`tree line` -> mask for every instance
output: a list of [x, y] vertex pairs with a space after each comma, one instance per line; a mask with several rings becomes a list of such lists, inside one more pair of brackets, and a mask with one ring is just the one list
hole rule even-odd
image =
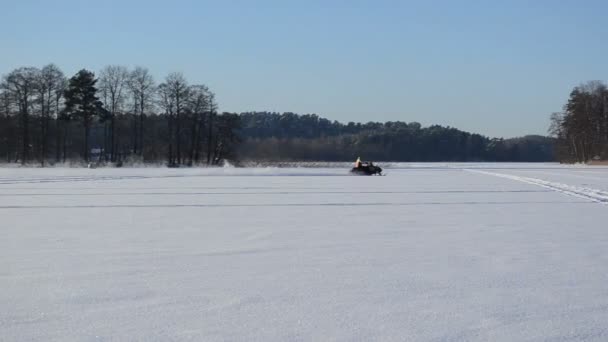
[[240, 114], [242, 142], [238, 148], [238, 155], [244, 159], [277, 161], [290, 160], [347, 161], [352, 160], [358, 156], [369, 160], [402, 161], [502, 161], [529, 162], [554, 161], [553, 138], [541, 136], [528, 136], [510, 139], [492, 138], [438, 125], [423, 127], [418, 122], [376, 122], [360, 123], [350, 122], [345, 124], [337, 121], [331, 121], [313, 114], [299, 115], [292, 113], [250, 112]]
[[608, 160], [608, 88], [605, 83], [598, 81], [591, 81], [574, 88], [571, 92], [569, 98], [562, 111], [551, 114], [549, 133], [556, 138], [556, 156], [559, 161], [571, 163], [576, 162], [585, 163], [593, 159]]
[[[157, 163], [163, 161], [169, 166], [208, 164], [215, 165], [226, 159], [264, 161], [335, 161], [352, 160], [358, 156], [371, 160], [414, 161], [554, 161], [553, 138], [530, 136], [512, 139], [497, 139], [438, 125], [423, 127], [418, 122], [373, 122], [363, 123], [330, 121], [315, 114], [275, 113], [267, 112], [219, 113], [214, 93], [203, 84], [190, 85], [181, 73], [171, 73], [158, 84], [148, 69], [139, 66], [131, 70], [119, 65], [106, 66], [96, 74], [84, 68], [68, 79], [56, 65], [50, 64], [41, 68], [29, 67], [18, 68], [3, 76], [0, 82], [0, 158], [8, 163], [41, 164], [80, 161], [103, 164], [120, 165], [125, 162]], [[588, 149], [589, 142], [576, 140], [575, 151]], [[559, 131], [558, 140], [581, 136]], [[579, 109], [572, 102], [572, 113]], [[564, 116], [559, 123], [569, 122]]]
[[0, 85], [0, 155], [8, 162], [33, 163], [54, 163], [78, 160], [88, 162], [122, 164], [125, 160], [158, 162], [164, 159], [169, 166], [192, 165], [201, 163], [216, 164], [226, 158], [234, 158], [234, 149], [238, 141], [239, 116], [231, 113], [219, 113], [214, 94], [207, 86], [200, 84], [190, 85], [181, 73], [171, 73], [158, 85], [147, 68], [139, 67], [130, 70], [123, 66], [113, 65], [102, 68], [98, 77], [91, 71], [83, 69], [68, 79], [57, 66], [50, 64], [41, 68], [25, 67], [18, 68], [3, 76]]

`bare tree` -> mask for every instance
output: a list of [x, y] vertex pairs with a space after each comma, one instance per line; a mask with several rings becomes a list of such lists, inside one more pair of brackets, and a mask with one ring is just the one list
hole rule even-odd
[[99, 80], [99, 88], [101, 92], [104, 105], [110, 116], [110, 130], [109, 134], [110, 146], [110, 160], [115, 163], [116, 160], [116, 124], [115, 126], [116, 116], [122, 112], [125, 99], [126, 88], [129, 80], [129, 73], [126, 67], [114, 65], [109, 65], [102, 69]]
[[40, 70], [33, 67], [22, 67], [13, 71], [6, 76], [3, 81], [3, 88], [8, 92], [10, 97], [14, 100], [18, 107], [19, 121], [21, 132], [22, 151], [21, 152], [21, 163], [24, 164], [29, 160], [30, 144], [30, 117], [35, 100], [37, 88], [37, 82], [39, 78]]
[[39, 152], [39, 161], [43, 167], [46, 159], [47, 158], [50, 122], [51, 118], [58, 115], [60, 98], [64, 88], [66, 80], [64, 74], [58, 67], [53, 64], [49, 64], [40, 70], [37, 87], [38, 95], [37, 101], [39, 106], [40, 116], [40, 130], [41, 134]]
[[188, 110], [190, 125], [190, 140], [189, 163], [191, 166], [194, 162], [198, 163], [200, 159], [200, 153], [204, 131], [205, 117], [210, 105], [213, 95], [207, 86], [203, 85], [192, 85], [190, 89], [188, 101]]
[[158, 94], [158, 100], [159, 106], [163, 109], [165, 117], [167, 118], [168, 137], [168, 166], [175, 166], [176, 164], [174, 159], [173, 148], [173, 138], [174, 136], [173, 131], [174, 127], [175, 105], [175, 99], [167, 83], [163, 83], [159, 85], [157, 90]]
[[207, 119], [207, 128], [208, 132], [207, 139], [207, 164], [211, 164], [212, 160], [213, 147], [213, 143], [214, 117], [217, 110], [217, 105], [215, 102], [214, 94], [211, 94], [209, 101], [209, 105]]
[[564, 125], [566, 113], [562, 112], [553, 112], [550, 117], [550, 126], [548, 130], [548, 134], [555, 139], [554, 150], [556, 158], [561, 161], [570, 161], [569, 155], [569, 151], [566, 133], [564, 129]]
[[0, 83], [0, 143], [1, 141], [0, 149], [5, 155], [7, 164], [11, 162], [11, 155], [14, 155], [14, 148], [16, 145], [15, 133], [12, 126], [11, 117], [13, 110], [13, 102], [9, 92], [5, 87], [6, 83]]
[[563, 133], [563, 131], [564, 113], [560, 112], [555, 112], [551, 114], [550, 119], [550, 126], [548, 130], [549, 135], [556, 138], [560, 137]]
[[64, 94], [68, 84], [67, 77], [63, 76], [60, 83], [56, 84], [54, 100], [55, 100], [54, 107], [55, 105], [54, 116], [56, 128], [55, 157], [55, 161], [58, 162], [60, 161], [62, 148], [61, 147], [63, 141], [63, 158], [65, 162], [66, 155], [66, 148], [65, 146], [67, 138], [67, 127], [63, 126], [63, 133], [62, 130], [62, 123], [67, 123], [67, 117], [63, 110], [64, 98]]
[[144, 138], [144, 122], [146, 110], [149, 110], [153, 102], [154, 92], [154, 80], [147, 68], [137, 67], [130, 73], [129, 86], [133, 100], [133, 103], [135, 110], [134, 114], [139, 115], [139, 119], [138, 128], [135, 124], [136, 129], [135, 130], [136, 136], [134, 140], [133, 152], [136, 154], [139, 153], [143, 158]]
[[[186, 80], [181, 73], [171, 73], [166, 78], [164, 83], [160, 85], [159, 89], [162, 97], [161, 102], [164, 103], [165, 112], [170, 115], [169, 118], [171, 127], [170, 130], [171, 138], [175, 143], [175, 157], [172, 161], [170, 158], [169, 164], [174, 165], [178, 165], [183, 163], [182, 154], [182, 137], [183, 133], [182, 128], [182, 116], [185, 111], [189, 92], [189, 88]], [[171, 103], [171, 111], [167, 113], [167, 105]], [[169, 148], [173, 148], [171, 144]]]

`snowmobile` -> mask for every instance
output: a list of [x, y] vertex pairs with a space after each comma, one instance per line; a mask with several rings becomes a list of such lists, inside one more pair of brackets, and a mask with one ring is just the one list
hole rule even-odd
[[382, 168], [373, 164], [372, 162], [359, 162], [356, 166], [352, 168], [350, 172], [353, 174], [358, 175], [378, 175], [382, 176]]

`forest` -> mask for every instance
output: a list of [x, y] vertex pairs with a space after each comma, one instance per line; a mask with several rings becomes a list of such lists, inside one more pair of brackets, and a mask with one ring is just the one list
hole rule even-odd
[[[182, 73], [170, 73], [158, 84], [149, 70], [142, 67], [128, 68], [117, 65], [106, 66], [96, 74], [90, 70], [82, 69], [69, 78], [53, 63], [40, 68], [20, 67], [3, 76], [0, 85], [0, 157], [3, 162], [45, 166], [60, 163], [79, 163], [83, 165], [109, 165], [120, 166], [126, 163], [162, 163], [170, 167], [201, 165], [217, 165], [225, 161], [347, 161], [360, 156], [364, 159], [382, 161], [515, 161], [530, 162], [551, 161], [555, 159], [554, 142], [560, 141], [559, 153], [587, 157], [600, 152], [591, 142], [565, 130], [571, 124], [566, 114], [553, 118], [560, 121], [554, 137], [530, 136], [507, 139], [489, 137], [439, 125], [424, 127], [418, 122], [373, 122], [363, 123], [330, 121], [315, 114], [260, 112], [231, 113], [219, 111], [213, 92], [205, 84], [190, 84]], [[572, 113], [578, 113], [578, 108], [573, 102]], [[605, 128], [595, 127], [605, 137]], [[580, 89], [578, 93], [587, 94], [588, 90]]]
[[338, 161], [351, 160], [359, 156], [368, 160], [401, 161], [494, 161], [537, 162], [554, 160], [553, 138], [541, 136], [529, 136], [507, 139], [488, 137], [438, 125], [423, 127], [417, 122], [394, 122], [342, 123], [325, 119], [313, 114], [301, 115], [286, 113], [251, 112], [240, 114], [241, 136], [244, 142], [238, 146], [238, 154], [249, 159], [260, 160], [309, 160]]
[[608, 87], [602, 81], [590, 81], [574, 88], [571, 92], [569, 98], [562, 111], [552, 114], [549, 132], [555, 139], [556, 158], [561, 162], [572, 163], [585, 163], [592, 160], [608, 160]]

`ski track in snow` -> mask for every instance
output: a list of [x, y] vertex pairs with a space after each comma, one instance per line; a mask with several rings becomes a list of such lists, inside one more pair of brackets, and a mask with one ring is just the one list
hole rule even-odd
[[[561, 183], [552, 182], [536, 178], [526, 177], [509, 174], [480, 170], [470, 169], [463, 169], [469, 172], [504, 178], [529, 184], [535, 185], [568, 195], [589, 200], [598, 203], [605, 205], [608, 205], [608, 192], [592, 188], [575, 186]], [[602, 177], [597, 179], [603, 179]]]

